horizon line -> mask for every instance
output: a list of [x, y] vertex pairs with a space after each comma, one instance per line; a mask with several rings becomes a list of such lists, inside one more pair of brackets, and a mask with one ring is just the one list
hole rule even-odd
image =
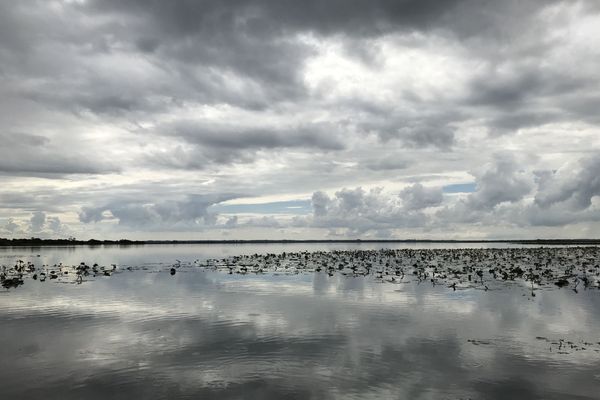
[[31, 245], [142, 245], [165, 244], [259, 244], [322, 243], [467, 243], [502, 243], [525, 244], [600, 244], [600, 238], [579, 238], [571, 239], [567, 238], [547, 239], [538, 238], [532, 239], [362, 239], [358, 238], [354, 239], [246, 239], [232, 240], [212, 239], [190, 240], [183, 239], [175, 240], [152, 239], [142, 240], [120, 239], [116, 240], [106, 239], [90, 239], [86, 240], [68, 239], [46, 239], [31, 237], [33, 238], [0, 238], [0, 247]]

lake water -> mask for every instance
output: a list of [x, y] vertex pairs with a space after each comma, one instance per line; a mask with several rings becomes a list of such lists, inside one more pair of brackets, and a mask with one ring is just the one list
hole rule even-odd
[[164, 399], [168, 398], [271, 399], [388, 399], [600, 399], [600, 290], [541, 289], [534, 298], [515, 287], [488, 291], [472, 289], [454, 291], [445, 286], [413, 283], [383, 284], [373, 277], [351, 277], [321, 273], [238, 275], [184, 265], [173, 276], [168, 272], [177, 259], [184, 263], [243, 254], [342, 249], [417, 248], [424, 245], [368, 244], [185, 245], [169, 246], [37, 248], [0, 248], [0, 265], [13, 265], [17, 259], [36, 264], [117, 264], [117, 271], [110, 276], [98, 276], [77, 284], [73, 279], [39, 281], [27, 276], [22, 286], [0, 291], [0, 399]]

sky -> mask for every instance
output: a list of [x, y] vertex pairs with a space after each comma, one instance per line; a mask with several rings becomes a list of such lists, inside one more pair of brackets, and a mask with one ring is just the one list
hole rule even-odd
[[0, 0], [0, 237], [131, 239], [433, 239], [600, 238], [600, 1], [491, 0], [228, 0], [90, 0], [24, 1]]

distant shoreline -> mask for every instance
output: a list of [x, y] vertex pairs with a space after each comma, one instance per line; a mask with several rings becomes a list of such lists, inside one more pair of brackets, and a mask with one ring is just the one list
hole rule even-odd
[[47, 239], [32, 238], [28, 239], [6, 239], [0, 238], [0, 247], [15, 247], [19, 246], [26, 247], [65, 246], [126, 246], [159, 245], [205, 244], [309, 244], [346, 243], [350, 244], [371, 243], [397, 243], [402, 244], [437, 243], [475, 244], [496, 243], [541, 245], [600, 245], [600, 239], [525, 239], [519, 240], [515, 239], [497, 240], [437, 240], [415, 239], [345, 239], [329, 240], [325, 239], [307, 240], [141, 240], [99, 240], [93, 239], [89, 240]]

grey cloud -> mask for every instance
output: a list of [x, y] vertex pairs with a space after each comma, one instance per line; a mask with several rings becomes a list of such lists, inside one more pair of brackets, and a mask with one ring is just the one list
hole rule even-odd
[[445, 126], [425, 123], [412, 127], [400, 128], [401, 136], [407, 144], [413, 147], [420, 147], [433, 146], [442, 149], [449, 149], [455, 142], [454, 129], [448, 125]]
[[19, 230], [20, 230], [20, 225], [16, 223], [15, 223], [13, 218], [9, 218], [6, 222], [6, 223], [2, 228], [2, 229], [10, 234], [14, 233]]
[[[413, 94], [404, 94], [404, 99], [412, 109], [406, 109], [402, 107], [384, 107], [372, 108], [359, 101], [357, 106], [360, 107], [362, 117], [355, 120], [357, 131], [376, 135], [381, 141], [386, 142], [396, 139], [401, 141], [407, 148], [423, 148], [430, 147], [442, 150], [450, 150], [455, 143], [456, 128], [453, 126], [458, 122], [463, 121], [469, 118], [467, 114], [455, 105], [441, 101], [425, 101]], [[348, 104], [350, 110], [354, 107]]]
[[[512, 2], [505, 6], [489, 0], [483, 4], [469, 0], [437, 1], [408, 1], [344, 2], [336, 0], [324, 2], [303, 2], [301, 6], [291, 1], [255, 1], [233, 2], [205, 1], [200, 4], [181, 1], [163, 3], [135, 1], [88, 2], [82, 5], [65, 6], [68, 15], [77, 25], [86, 18], [102, 15], [105, 22], [76, 29], [66, 28], [57, 14], [18, 12], [23, 7], [7, 8], [13, 19], [23, 25], [7, 43], [35, 40], [26, 33], [31, 26], [42, 26], [46, 34], [36, 37], [37, 45], [20, 46], [38, 50], [54, 38], [86, 49], [101, 37], [107, 43], [105, 52], [115, 58], [114, 62], [105, 63], [102, 70], [74, 55], [66, 55], [70, 63], [80, 64], [75, 70], [73, 79], [64, 72], [69, 66], [60, 64], [60, 59], [53, 62], [54, 69], [48, 68], [31, 74], [39, 84], [25, 86], [24, 95], [45, 103], [54, 103], [60, 109], [87, 110], [101, 114], [118, 114], [132, 118], [139, 112], [149, 113], [168, 109], [190, 101], [207, 104], [224, 102], [252, 109], [271, 107], [273, 102], [298, 100], [299, 95], [305, 96], [304, 84], [299, 76], [304, 61], [311, 53], [309, 46], [298, 41], [296, 36], [299, 32], [348, 36], [350, 42], [395, 31], [434, 30], [441, 27], [456, 32], [470, 32], [465, 27], [475, 24], [479, 33], [489, 27], [524, 19], [524, 15], [554, 2]], [[439, 121], [437, 117], [429, 115], [424, 119], [412, 118], [378, 128], [378, 134], [384, 139], [401, 135], [408, 146], [419, 147], [431, 145], [445, 149], [453, 146], [455, 133], [450, 121]], [[522, 75], [509, 75], [503, 80], [489, 73], [474, 82], [471, 92], [475, 97], [472, 102], [498, 104], [520, 98], [528, 87], [520, 88], [524, 82], [534, 89], [550, 87], [561, 79], [540, 79], [534, 68], [530, 68]], [[124, 53], [135, 53], [137, 48], [148, 54], [142, 60], [154, 72], [136, 71], [133, 80], [131, 71], [118, 71], [119, 57]], [[432, 104], [422, 104], [428, 110]], [[41, 36], [49, 37], [45, 43]]]
[[359, 187], [354, 189], [344, 189], [336, 192], [333, 198], [321, 192], [314, 193], [312, 199], [314, 214], [312, 225], [321, 228], [334, 229], [338, 228], [345, 229], [347, 236], [354, 236], [374, 231], [382, 231], [393, 229], [424, 226], [427, 218], [423, 213], [403, 208], [399, 198], [383, 193], [381, 188], [373, 189], [366, 191]]
[[321, 152], [339, 151], [345, 148], [340, 127], [333, 124], [308, 123], [298, 126], [284, 127], [266, 127], [261, 129], [230, 125], [216, 126], [199, 122], [183, 121], [172, 125], [157, 128], [157, 134], [172, 136], [183, 140], [182, 144], [177, 145], [173, 148], [154, 151], [148, 154], [145, 161], [151, 165], [161, 165], [166, 167], [186, 169], [204, 169], [214, 164], [250, 163], [257, 157], [256, 153], [261, 150], [300, 149], [306, 150], [311, 149]]
[[104, 213], [107, 209], [104, 207], [90, 207], [84, 206], [79, 213], [79, 220], [85, 224], [95, 222], [100, 222], [105, 218]]
[[92, 2], [92, 6], [107, 12], [122, 11], [137, 15], [144, 14], [152, 19], [165, 34], [177, 37], [202, 34], [218, 27], [228, 27], [258, 36], [280, 34], [289, 30], [310, 31], [326, 34], [346, 33], [356, 35], [368, 35], [379, 34], [397, 29], [428, 28], [455, 9], [461, 1], [453, 0], [442, 2], [431, 0], [420, 1], [412, 0], [390, 1], [392, 0], [364, 1], [350, 1], [336, 0], [324, 2], [310, 1], [299, 4], [291, 0], [277, 1], [262, 0], [252, 1], [233, 1], [225, 4], [216, 0], [203, 2], [200, 8], [196, 3], [184, 1], [176, 1], [165, 3], [155, 2], [149, 7], [145, 1], [132, 0], [130, 1], [100, 1]]
[[587, 223], [600, 221], [600, 209], [572, 210], [566, 209], [558, 205], [554, 205], [542, 208], [535, 203], [512, 211], [508, 216], [514, 223], [524, 227], [534, 226], [557, 227], [562, 227], [568, 225], [582, 223]]
[[547, 83], [554, 83], [556, 78], [548, 79], [544, 80], [539, 71], [531, 69], [527, 69], [523, 71], [514, 71], [506, 72], [490, 71], [472, 80], [470, 89], [471, 97], [470, 101], [473, 105], [486, 106], [492, 106], [498, 108], [505, 108], [511, 111], [520, 106], [529, 97], [541, 94], [540, 91], [548, 91]]
[[[523, 19], [524, 11], [535, 11], [540, 2], [513, 3], [509, 6], [498, 6], [496, 2], [479, 3], [470, 0], [432, 1], [358, 1], [348, 2], [339, 0], [297, 3], [290, 1], [238, 1], [234, 2], [206, 1], [199, 3], [183, 1], [149, 3], [136, 1], [102, 1], [70, 6], [75, 22], [100, 15], [109, 21], [91, 28], [83, 26], [83, 35], [62, 27], [62, 20], [52, 20], [51, 14], [37, 13], [35, 21], [27, 20], [27, 13], [18, 15], [25, 26], [17, 31], [23, 33], [27, 25], [35, 23], [53, 29], [46, 36], [73, 42], [80, 48], [86, 48], [100, 37], [109, 42], [103, 46], [110, 53], [142, 51], [150, 62], [165, 73], [140, 85], [117, 77], [101, 76], [90, 66], [77, 70], [80, 78], [76, 81], [61, 79], [54, 91], [52, 85], [57, 79], [46, 81], [51, 86], [31, 95], [35, 98], [75, 105], [97, 112], [132, 112], [138, 109], [152, 111], [154, 107], [167, 107], [169, 98], [186, 98], [205, 103], [224, 102], [239, 104], [248, 108], [265, 108], [276, 102], [302, 98], [307, 95], [300, 74], [304, 61], [314, 50], [296, 39], [299, 33], [312, 33], [325, 36], [338, 35], [354, 38], [377, 37], [393, 32], [429, 31], [441, 28], [461, 34], [469, 32], [480, 34], [485, 27], [506, 24], [506, 13], [515, 19]], [[231, 80], [245, 83], [242, 92], [232, 91]], [[151, 94], [166, 98], [156, 104], [149, 100]], [[429, 131], [432, 127], [426, 123], [419, 131]], [[476, 19], [478, 31], [468, 28]], [[450, 135], [447, 131], [442, 137], [447, 145]], [[165, 84], [156, 84], [163, 79], [170, 80]], [[56, 99], [47, 93], [59, 93]], [[420, 144], [417, 136], [413, 143]]]
[[588, 81], [585, 92], [584, 90], [573, 93], [568, 96], [563, 97], [564, 101], [562, 103], [563, 112], [568, 112], [572, 119], [578, 118], [595, 125], [600, 122], [600, 117], [597, 112], [600, 107], [600, 90], [594, 87], [594, 90]]
[[231, 149], [207, 148], [200, 146], [187, 146], [177, 145], [171, 149], [162, 149], [159, 151], [153, 151], [147, 154], [143, 160], [143, 164], [151, 166], [187, 170], [203, 170], [215, 165], [236, 164], [242, 164], [251, 163], [255, 158], [254, 151], [241, 149]]
[[408, 228], [424, 227], [429, 223], [429, 219], [421, 210], [432, 207], [439, 206], [443, 200], [441, 188], [427, 188], [418, 183], [403, 189], [398, 196], [383, 192], [382, 187], [366, 191], [360, 187], [353, 189], [345, 189], [338, 191], [331, 197], [321, 191], [312, 194], [313, 219], [311, 224], [316, 227], [330, 229], [331, 234], [338, 235], [337, 229], [344, 229], [346, 236], [360, 235], [370, 232], [380, 237], [390, 237], [393, 230]]
[[63, 225], [59, 217], [48, 217], [47, 222], [47, 226], [51, 231], [55, 233], [59, 233], [63, 227]]
[[238, 224], [238, 217], [234, 215], [234, 216], [228, 218], [226, 222], [225, 223], [225, 228], [235, 228]]
[[399, 156], [387, 156], [366, 163], [366, 168], [376, 171], [388, 171], [405, 169], [409, 166], [409, 162]]
[[319, 217], [326, 216], [328, 211], [328, 207], [331, 202], [331, 200], [327, 194], [323, 192], [319, 191], [312, 194], [311, 202], [314, 212], [314, 216]]
[[[470, 113], [475, 114], [487, 115], [486, 124], [491, 134], [501, 134], [512, 133], [520, 129], [546, 125], [546, 124], [579, 118], [592, 121], [596, 118], [595, 113], [586, 110], [579, 99], [597, 91], [588, 84], [593, 77], [584, 75], [574, 75], [553, 65], [544, 65], [537, 59], [520, 66], [520, 60], [516, 58], [507, 60], [499, 66], [485, 68], [471, 80], [468, 90], [468, 97], [465, 101], [468, 106], [477, 107]], [[486, 112], [479, 108], [487, 108]]]
[[[35, 211], [29, 220], [29, 234], [38, 235], [44, 237], [55, 237], [55, 235], [63, 233], [68, 230], [67, 226], [61, 223], [60, 217], [54, 216], [48, 216], [44, 211]], [[5, 229], [14, 234], [20, 229], [20, 225], [17, 224], [10, 220]], [[26, 232], [21, 231], [18, 233], [23, 234]]]
[[507, 112], [495, 117], [490, 118], [486, 123], [489, 133], [493, 136], [513, 133], [521, 129], [543, 126], [558, 121], [565, 118], [560, 113], [549, 111], [530, 111], [516, 110], [513, 112]]
[[[194, 38], [174, 35], [161, 22], [168, 18], [168, 9], [155, 14], [145, 12], [162, 6], [156, 4], [153, 8], [144, 4], [139, 12], [129, 13], [124, 8], [112, 7], [106, 14], [73, 4], [63, 4], [60, 12], [50, 11], [40, 4], [29, 10], [25, 3], [13, 6], [3, 6], [6, 16], [0, 25], [9, 27], [0, 44], [0, 59], [5, 77], [16, 83], [16, 88], [11, 94], [30, 99], [63, 111], [132, 118], [135, 114], [161, 111], [186, 102], [237, 104], [250, 109], [263, 109], [275, 101], [286, 101], [302, 95], [303, 87], [297, 68], [308, 54], [308, 47], [296, 41], [263, 36], [255, 37], [237, 29], [228, 29], [224, 20], [214, 24], [207, 6], [196, 3], [190, 5], [196, 15], [201, 15], [205, 31]], [[225, 11], [230, 6], [216, 5]], [[140, 50], [144, 53], [140, 58], [136, 55]]]
[[206, 36], [213, 31], [225, 28], [253, 37], [277, 36], [291, 31], [312, 32], [323, 35], [345, 34], [349, 36], [376, 36], [395, 31], [430, 30], [442, 28], [464, 37], [485, 33], [491, 36], [506, 28], [497, 25], [502, 17], [508, 14], [513, 18], [502, 21], [511, 28], [522, 28], [522, 17], [537, 10], [542, 6], [553, 4], [559, 1], [534, 1], [506, 2], [463, 0], [436, 1], [432, 0], [397, 0], [353, 1], [337, 0], [323, 1], [313, 0], [300, 3], [289, 0], [258, 0], [221, 2], [217, 0], [203, 1], [200, 8], [197, 3], [185, 1], [154, 2], [150, 5], [141, 0], [115, 1], [95, 1], [81, 8], [93, 8], [108, 13], [124, 13], [150, 19], [166, 37]]
[[33, 191], [28, 191], [26, 194], [21, 191], [11, 191], [5, 190], [0, 193], [0, 204], [2, 208], [12, 210], [14, 211], [20, 209], [27, 211], [34, 211], [42, 209], [48, 211], [56, 211], [55, 206], [61, 201], [60, 196], [56, 197], [51, 196], [49, 192], [43, 190]]
[[509, 153], [503, 153], [494, 155], [494, 161], [487, 169], [476, 176], [476, 181], [477, 187], [476, 192], [470, 195], [469, 200], [469, 206], [478, 209], [490, 209], [504, 202], [516, 202], [520, 200], [532, 190], [534, 186], [531, 176], [520, 170], [516, 158]]
[[157, 96], [147, 92], [148, 88], [144, 89], [119, 82], [96, 81], [92, 79], [85, 82], [85, 87], [82, 87], [82, 83], [72, 83], [59, 80], [45, 83], [22, 93], [25, 97], [44, 104], [50, 104], [58, 110], [67, 110], [81, 116], [87, 112], [110, 117], [115, 116], [125, 116], [140, 111], [147, 113], [162, 111], [174, 105], [173, 101], [167, 96]]
[[40, 231], [45, 227], [46, 221], [46, 215], [44, 212], [40, 212], [38, 211], [33, 214], [30, 220], [31, 231], [35, 233]]
[[591, 206], [593, 197], [600, 196], [600, 176], [598, 173], [600, 170], [600, 154], [596, 154], [582, 160], [576, 165], [568, 165], [553, 173], [547, 173], [540, 182], [542, 189], [535, 195], [535, 204], [543, 208], [547, 208], [557, 203], [569, 202], [570, 207], [576, 210], [586, 209]]
[[216, 215], [208, 211], [209, 206], [237, 197], [233, 195], [189, 195], [185, 199], [159, 202], [145, 202], [141, 201], [121, 202], [113, 202], [99, 207], [84, 207], [79, 214], [80, 221], [84, 223], [97, 222], [110, 218], [107, 213], [111, 214], [118, 222], [118, 224], [127, 228], [153, 230], [194, 229], [200, 229], [204, 227], [214, 225], [216, 221]]
[[[185, 184], [171, 179], [146, 181], [139, 180], [135, 183], [122, 185], [84, 181], [78, 184], [74, 182], [74, 190], [57, 190], [51, 185], [25, 190], [6, 190], [0, 191], [0, 207], [16, 217], [14, 222], [18, 222], [16, 215], [26, 213], [41, 211], [49, 215], [47, 225], [52, 223], [52, 218], [62, 218], [61, 214], [66, 212], [75, 214], [79, 213], [80, 223], [85, 224], [102, 221], [108, 218], [112, 218], [110, 210], [124, 208], [125, 213], [129, 204], [133, 212], [148, 205], [152, 206], [164, 202], [166, 207], [170, 207], [181, 210], [181, 218], [192, 213], [185, 214], [185, 205], [178, 203], [194, 202], [202, 208], [200, 198], [207, 202], [218, 201], [223, 198], [244, 197], [236, 194], [208, 194], [203, 180], [188, 180]], [[197, 198], [193, 196], [188, 197], [190, 192], [205, 193]], [[155, 207], [149, 207], [153, 210], [158, 210], [166, 218], [167, 212]], [[21, 220], [21, 223], [30, 222]], [[61, 226], [66, 226], [60, 221]]]
[[243, 128], [232, 126], [205, 126], [191, 122], [177, 124], [173, 129], [173, 134], [183, 138], [189, 142], [215, 148], [234, 149], [250, 149], [296, 147], [316, 148], [326, 150], [340, 150], [345, 147], [339, 135], [339, 128], [332, 124], [308, 124], [297, 126], [276, 128], [268, 127], [262, 129], [248, 128]]
[[[118, 15], [122, 18], [128, 18], [134, 29], [121, 35], [121, 40], [132, 42], [134, 48], [140, 48], [147, 53], [152, 48], [152, 56], [157, 58], [186, 82], [192, 83], [196, 92], [204, 102], [223, 101], [240, 104], [248, 108], [264, 108], [274, 101], [289, 100], [303, 95], [304, 89], [299, 74], [299, 68], [310, 51], [309, 47], [297, 41], [288, 39], [289, 35], [276, 25], [276, 20], [265, 17], [260, 3], [227, 3], [208, 1], [201, 4], [181, 1], [164, 3], [156, 2], [149, 6], [143, 2], [130, 1], [126, 2], [99, 2], [91, 5], [95, 10], [81, 8], [82, 13], [94, 13], [100, 10], [109, 15]], [[243, 92], [232, 92], [229, 80], [245, 85]], [[195, 72], [200, 68], [206, 77], [212, 76], [209, 81]], [[191, 91], [188, 96], [195, 97]], [[218, 81], [216, 86], [211, 81]]]
[[47, 137], [22, 133], [0, 133], [0, 141], [2, 145], [0, 149], [0, 173], [28, 176], [58, 176], [72, 174], [97, 174], [119, 172], [119, 167], [98, 161], [95, 157], [86, 157], [77, 150], [62, 148], [54, 144]]
[[258, 218], [252, 218], [247, 221], [242, 225], [246, 226], [262, 228], [278, 228], [282, 227], [281, 223], [273, 216], [265, 216]]
[[145, 53], [153, 53], [160, 45], [160, 40], [154, 37], [139, 37], [135, 42], [136, 47], [141, 51]]
[[[597, 156], [588, 157], [576, 163], [569, 163], [557, 171], [519, 171], [514, 157], [505, 154], [496, 156], [496, 161], [476, 177], [477, 190], [451, 205], [445, 207], [437, 212], [433, 224], [443, 226], [449, 223], [474, 223], [489, 225], [502, 223], [525, 228], [538, 227], [555, 227], [581, 223], [592, 223], [600, 220], [600, 209], [592, 205], [592, 197], [600, 195], [600, 188], [594, 174], [599, 168]], [[526, 201], [522, 198], [529, 193], [534, 194], [534, 201]]]
[[410, 210], [418, 210], [420, 209], [438, 206], [443, 202], [443, 196], [442, 189], [438, 187], [432, 188], [425, 188], [421, 183], [417, 183], [409, 187], [408, 187], [401, 191], [400, 196], [402, 198], [404, 207]]
[[453, 223], [476, 223], [485, 224], [506, 219], [505, 213], [508, 206], [522, 207], [518, 203], [528, 194], [535, 190], [535, 181], [533, 175], [527, 171], [520, 171], [518, 162], [515, 156], [509, 153], [496, 153], [492, 161], [478, 171], [474, 171], [476, 190], [452, 204], [447, 204], [435, 213], [435, 224], [446, 225]]

